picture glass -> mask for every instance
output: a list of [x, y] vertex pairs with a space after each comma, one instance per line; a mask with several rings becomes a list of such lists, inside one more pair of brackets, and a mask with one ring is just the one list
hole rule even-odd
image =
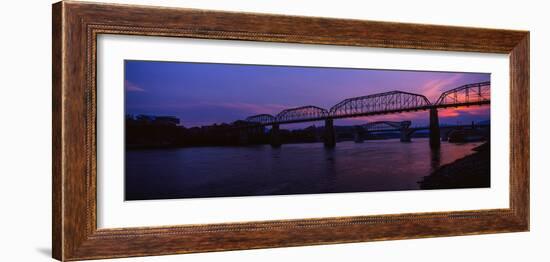
[[491, 73], [388, 70], [375, 69], [208, 63], [124, 60], [125, 173], [125, 201], [138, 200], [281, 195], [441, 189], [490, 188], [490, 105]]

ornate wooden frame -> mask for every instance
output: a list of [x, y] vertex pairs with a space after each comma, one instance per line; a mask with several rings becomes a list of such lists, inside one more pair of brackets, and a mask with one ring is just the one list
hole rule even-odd
[[[213, 251], [369, 241], [524, 231], [529, 231], [529, 32], [491, 29], [335, 19], [211, 11], [187, 9], [72, 2], [60, 2], [53, 5], [53, 139], [53, 257], [61, 261]], [[466, 51], [509, 54], [511, 99], [510, 138], [510, 208], [472, 211], [421, 213], [271, 221], [265, 222], [234, 223], [115, 229], [98, 229], [96, 224], [96, 42], [98, 34], [117, 34], [281, 42], [455, 51]]]

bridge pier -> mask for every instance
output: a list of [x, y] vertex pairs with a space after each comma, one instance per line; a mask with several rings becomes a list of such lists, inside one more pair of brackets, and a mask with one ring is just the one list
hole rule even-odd
[[430, 147], [434, 149], [436, 149], [440, 147], [440, 129], [439, 125], [438, 112], [436, 108], [431, 108], [429, 112], [430, 112], [430, 120], [429, 135], [429, 139]]
[[402, 128], [400, 131], [400, 142], [411, 142], [411, 138], [412, 130], [408, 128]]
[[279, 124], [273, 124], [272, 126], [270, 138], [270, 143], [272, 147], [280, 147], [282, 144], [280, 136], [280, 129]]
[[357, 143], [363, 143], [364, 141], [365, 133], [366, 133], [363, 127], [361, 126], [355, 126], [354, 129], [355, 129], [354, 136], [354, 141]]
[[328, 118], [325, 120], [324, 135], [324, 146], [328, 148], [334, 148], [336, 144], [336, 139], [333, 121], [333, 119]]

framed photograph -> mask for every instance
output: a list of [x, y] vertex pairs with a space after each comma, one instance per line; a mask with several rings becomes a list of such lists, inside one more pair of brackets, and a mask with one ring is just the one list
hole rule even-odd
[[507, 30], [304, 17], [62, 1], [53, 6], [53, 257], [62, 261], [338, 243], [529, 231], [529, 32]]

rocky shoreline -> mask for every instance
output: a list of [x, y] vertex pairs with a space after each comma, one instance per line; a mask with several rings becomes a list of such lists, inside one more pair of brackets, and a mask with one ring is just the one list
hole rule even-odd
[[477, 188], [490, 187], [490, 146], [489, 142], [487, 142], [473, 149], [475, 153], [457, 160], [449, 164], [444, 165], [437, 169], [431, 175], [423, 177], [423, 180], [418, 182], [421, 189], [441, 189], [464, 188]]

